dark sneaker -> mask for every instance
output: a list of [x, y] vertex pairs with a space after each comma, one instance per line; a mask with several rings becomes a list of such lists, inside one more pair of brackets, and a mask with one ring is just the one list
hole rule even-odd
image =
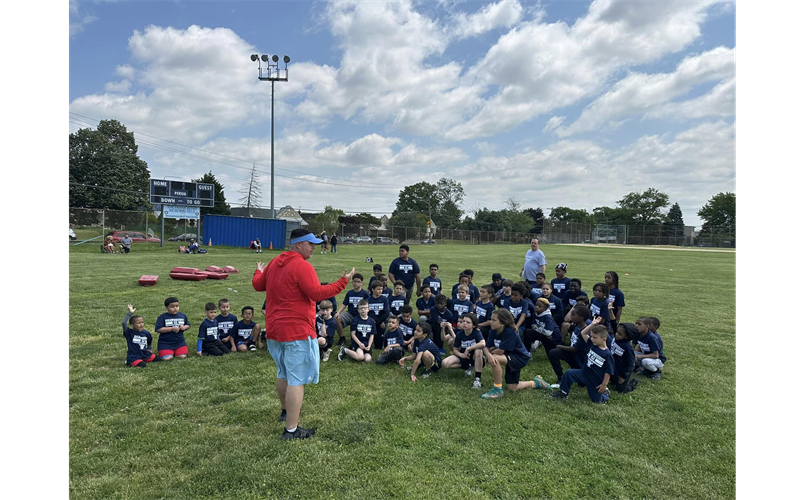
[[278, 419], [278, 420], [282, 422], [286, 421], [287, 412], [286, 409], [282, 409], [281, 413]]
[[659, 370], [651, 375], [651, 379], [654, 380], [660, 380], [661, 378], [661, 374], [662, 374]]
[[422, 375], [422, 378], [428, 378], [433, 372], [430, 370], [425, 370]]
[[631, 390], [634, 390], [638, 384], [638, 380], [636, 379], [631, 379], [629, 383], [629, 388], [630, 386]]
[[336, 345], [341, 346], [345, 345], [345, 337], [341, 337]]
[[641, 373], [645, 371], [645, 369], [641, 366], [636, 366], [634, 370], [634, 373]]
[[342, 346], [339, 351], [339, 353], [337, 357], [338, 361], [342, 361], [345, 353], [345, 347]]
[[248, 348], [249, 351], [256, 351], [257, 349], [256, 345], [250, 345]]
[[568, 394], [563, 393], [561, 390], [549, 394], [550, 397], [555, 398], [562, 398], [566, 400], [568, 399]]
[[281, 438], [285, 440], [300, 439], [305, 439], [311, 437], [315, 434], [316, 430], [315, 428], [307, 429], [298, 426], [294, 432], [289, 432], [286, 428], [281, 437]]

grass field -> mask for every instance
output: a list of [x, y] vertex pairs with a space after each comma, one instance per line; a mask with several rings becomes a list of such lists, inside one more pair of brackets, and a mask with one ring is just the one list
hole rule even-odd
[[[585, 390], [574, 388], [569, 401], [554, 401], [543, 391], [506, 392], [501, 400], [483, 401], [461, 370], [444, 370], [413, 385], [403, 368], [330, 361], [322, 364], [320, 384], [306, 387], [301, 424], [319, 428], [315, 438], [291, 443], [280, 441], [279, 404], [274, 388], [275, 365], [266, 351], [215, 358], [190, 357], [134, 370], [123, 365], [127, 348], [119, 327], [129, 301], [134, 304], [150, 332], [167, 296], [177, 296], [193, 327], [185, 333], [192, 352], [205, 303], [229, 297], [234, 313], [247, 304], [259, 309], [264, 297], [251, 289], [251, 276], [258, 258], [265, 262], [278, 253], [266, 251], [260, 257], [243, 249], [212, 247], [207, 255], [180, 255], [171, 247], [135, 244], [130, 255], [101, 255], [91, 243], [70, 248], [70, 497], [77, 499], [393, 498], [442, 499], [529, 498], [731, 498], [735, 496], [736, 435], [735, 382], [735, 254], [545, 245], [550, 275], [557, 262], [568, 263], [568, 277], [579, 277], [588, 293], [608, 270], [617, 270], [625, 297], [624, 322], [645, 314], [659, 317], [668, 361], [662, 380], [655, 383], [641, 376], [637, 390], [624, 396], [615, 392], [607, 405], [591, 405]], [[516, 278], [528, 246], [447, 246], [413, 246], [411, 256], [426, 270], [429, 263], [438, 262], [443, 283], [450, 286], [466, 266], [475, 270], [475, 285], [488, 284], [494, 271]], [[311, 261], [323, 281], [334, 281], [346, 267], [354, 267], [368, 279], [372, 272], [366, 256], [387, 267], [398, 251], [395, 246], [342, 246], [337, 255], [314, 253]], [[176, 282], [167, 276], [173, 266], [233, 265], [241, 271], [224, 281]], [[541, 373], [551, 384], [556, 379], [541, 348], [522, 372], [523, 381]], [[156, 287], [139, 287], [136, 280], [143, 274], [160, 274]], [[484, 371], [484, 392], [492, 385], [491, 372]]]

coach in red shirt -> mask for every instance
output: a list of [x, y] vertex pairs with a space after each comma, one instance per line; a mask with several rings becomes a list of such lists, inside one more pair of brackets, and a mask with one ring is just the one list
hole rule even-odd
[[304, 383], [318, 383], [319, 369], [319, 348], [316, 340], [315, 325], [316, 303], [334, 296], [343, 291], [355, 272], [345, 270], [343, 275], [337, 282], [321, 286], [314, 267], [308, 262], [317, 244], [323, 242], [306, 229], [296, 229], [291, 232], [290, 250], [280, 254], [266, 265], [259, 261], [252, 282], [255, 291], [266, 291], [266, 325], [267, 347], [277, 366], [277, 376], [276, 385], [282, 408], [280, 420], [286, 422], [283, 439], [307, 438], [313, 435], [316, 429], [306, 429], [298, 426], [299, 415], [304, 395]]

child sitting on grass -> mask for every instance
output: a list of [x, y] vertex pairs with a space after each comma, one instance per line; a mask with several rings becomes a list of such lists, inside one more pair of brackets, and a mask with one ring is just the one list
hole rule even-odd
[[242, 308], [242, 319], [236, 323], [233, 328], [237, 350], [240, 352], [253, 351], [257, 351], [256, 341], [258, 340], [261, 330], [261, 326], [252, 321], [254, 314], [254, 308], [250, 306], [246, 306]]
[[319, 348], [320, 360], [324, 362], [328, 361], [334, 343], [334, 339], [336, 332], [336, 319], [332, 316], [333, 308], [333, 303], [328, 300], [325, 300], [320, 303], [320, 308], [316, 318], [317, 332], [317, 341]]
[[422, 296], [416, 300], [416, 307], [418, 312], [419, 322], [426, 322], [429, 317], [431, 308], [435, 306], [435, 297], [432, 293], [431, 288], [423, 285], [420, 291]]
[[403, 313], [401, 310], [403, 306], [408, 304], [409, 301], [405, 292], [404, 283], [398, 279], [394, 284], [394, 293], [388, 298], [390, 314], [395, 316], [399, 316]]
[[485, 342], [481, 332], [478, 328], [478, 318], [472, 313], [463, 313], [457, 321], [457, 329], [451, 355], [444, 360], [442, 366], [447, 369], [452, 368], [462, 368], [467, 376], [472, 376], [474, 367], [475, 378], [472, 389], [481, 389], [481, 376], [484, 363], [483, 352]]
[[614, 342], [610, 345], [615, 365], [614, 370], [613, 380], [615, 384], [615, 390], [621, 393], [627, 393], [633, 391], [636, 387], [638, 381], [631, 378], [635, 363], [635, 353], [630, 344], [630, 340], [639, 336], [636, 326], [632, 323], [620, 323], [617, 328]]
[[591, 400], [595, 403], [606, 403], [609, 399], [609, 392], [606, 386], [614, 372], [614, 360], [611, 352], [607, 347], [608, 329], [602, 325], [605, 318], [598, 316], [579, 333], [585, 345], [586, 355], [586, 361], [582, 369], [571, 369], [564, 373], [560, 385], [560, 390], [550, 394], [551, 397], [567, 399], [573, 382], [585, 385]]
[[356, 361], [363, 362], [371, 362], [372, 344], [375, 337], [378, 333], [375, 322], [369, 315], [369, 302], [365, 299], [358, 301], [357, 310], [358, 316], [353, 319], [350, 327], [352, 342], [349, 349], [342, 346], [338, 355], [338, 360], [342, 361], [345, 354]]
[[133, 367], [137, 367], [146, 368], [148, 362], [162, 361], [157, 355], [151, 352], [152, 335], [144, 327], [144, 317], [137, 315], [133, 315], [136, 309], [130, 304], [127, 305], [129, 311], [124, 317], [122, 322], [123, 336], [127, 342], [128, 351], [127, 349], [126, 365]]
[[435, 306], [431, 308], [427, 322], [431, 325], [431, 329], [433, 336], [433, 341], [443, 355], [444, 349], [442, 334], [447, 324], [452, 324], [454, 316], [447, 306], [448, 302], [448, 298], [444, 294], [439, 294], [435, 299]]
[[639, 335], [635, 349], [635, 362], [638, 367], [634, 370], [639, 373], [644, 372], [654, 380], [660, 380], [662, 372], [666, 359], [663, 353], [662, 345], [657, 334], [650, 331], [654, 324], [650, 317], [641, 317], [636, 321], [635, 325], [638, 331]]
[[427, 378], [433, 373], [439, 370], [441, 366], [441, 354], [435, 343], [429, 338], [432, 332], [429, 323], [421, 323], [417, 325], [414, 335], [413, 353], [410, 355], [399, 360], [398, 364], [405, 367], [405, 361], [409, 361], [413, 360], [413, 364], [410, 368], [411, 372], [411, 382], [417, 382], [416, 371], [420, 366], [424, 366], [425, 370], [422, 375], [422, 378]]
[[231, 333], [237, 320], [237, 316], [228, 314], [231, 306], [228, 299], [224, 298], [218, 301], [218, 309], [220, 310], [220, 314], [215, 318], [218, 324], [219, 330], [219, 340], [233, 352], [237, 352], [237, 349], [234, 337]]
[[214, 303], [208, 302], [205, 306], [206, 319], [199, 325], [196, 356], [201, 356], [204, 354], [216, 356], [220, 356], [232, 352], [229, 346], [225, 345], [219, 338], [220, 334], [219, 326], [216, 317], [217, 308]]
[[164, 304], [167, 312], [159, 316], [156, 321], [155, 331], [160, 334], [158, 341], [158, 355], [164, 360], [171, 360], [174, 356], [180, 359], [186, 358], [188, 353], [188, 348], [183, 332], [190, 328], [190, 323], [187, 317], [179, 311], [179, 300], [174, 297], [170, 297], [165, 300]]
[[486, 285], [479, 289], [480, 300], [475, 305], [475, 312], [479, 323], [478, 327], [485, 339], [487, 337], [490, 330], [491, 329], [490, 322], [491, 313], [495, 310], [494, 299], [495, 292], [494, 287], [490, 285]]
[[403, 343], [404, 342], [402, 329], [401, 331], [399, 327], [400, 323], [398, 316], [390, 316], [388, 319], [388, 330], [384, 335], [385, 345], [384, 349], [376, 361], [376, 364], [383, 365], [393, 361], [397, 361], [404, 356]]

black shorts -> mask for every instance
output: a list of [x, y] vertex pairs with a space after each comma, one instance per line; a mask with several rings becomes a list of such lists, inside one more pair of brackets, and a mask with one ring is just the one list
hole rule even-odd
[[[367, 351], [364, 351], [360, 349], [357, 343], [353, 341], [350, 346], [349, 349], [357, 352], [362, 352], [367, 353]], [[368, 345], [369, 349], [368, 354], [372, 355], [372, 344]]]
[[507, 363], [505, 373], [505, 382], [508, 384], [515, 384], [520, 382], [520, 372], [530, 359], [520, 356], [513, 356], [508, 354], [506, 355]]
[[252, 346], [256, 343], [250, 339], [252, 338], [244, 339], [240, 338], [236, 338], [236, 347], [240, 345], [246, 345], [247, 348]]
[[[473, 351], [468, 354], [470, 354], [470, 358], [469, 359], [459, 358], [461, 365], [461, 369], [466, 370], [474, 366], [474, 359], [475, 351]], [[485, 364], [485, 360], [483, 360], [484, 365]]]
[[326, 350], [332, 348], [334, 342], [332, 337], [329, 336], [325, 338], [325, 344], [324, 346], [320, 346], [320, 350]]

